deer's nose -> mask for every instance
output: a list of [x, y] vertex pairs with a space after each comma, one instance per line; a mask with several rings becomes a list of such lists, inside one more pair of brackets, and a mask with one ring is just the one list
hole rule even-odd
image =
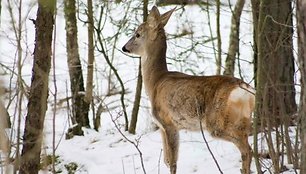
[[130, 53], [130, 51], [125, 48], [127, 47], [123, 46], [122, 49], [123, 53], [124, 52]]

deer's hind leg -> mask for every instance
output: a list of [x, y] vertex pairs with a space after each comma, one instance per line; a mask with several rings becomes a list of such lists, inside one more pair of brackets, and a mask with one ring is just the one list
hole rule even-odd
[[249, 174], [251, 173], [250, 168], [252, 157], [252, 151], [250, 145], [248, 144], [247, 137], [243, 137], [245, 138], [241, 138], [241, 140], [237, 140], [240, 142], [237, 142], [233, 143], [237, 146], [241, 153], [242, 166], [241, 173], [245, 174]]
[[245, 174], [249, 174], [251, 173], [250, 168], [252, 157], [252, 150], [248, 142], [248, 135], [251, 127], [250, 120], [251, 119], [247, 118], [244, 117], [239, 120], [230, 128], [231, 130], [227, 132], [229, 133], [226, 138], [227, 139], [235, 144], [236, 146], [239, 150], [241, 154], [242, 166], [241, 173]]
[[212, 132], [211, 131], [212, 136], [213, 136], [226, 140], [235, 144], [235, 145], [239, 150], [241, 154], [242, 166], [241, 173], [245, 174], [249, 174], [251, 173], [250, 168], [252, 157], [252, 150], [248, 142], [248, 136], [251, 126], [250, 119], [248, 118], [242, 117], [238, 119], [240, 120], [232, 120], [228, 121], [228, 123], [221, 126], [216, 126]]
[[250, 174], [250, 167], [252, 159], [252, 150], [248, 142], [248, 135], [250, 131], [251, 127], [251, 123], [249, 118], [243, 117], [245, 118], [243, 118], [237, 122], [236, 126], [234, 126], [234, 136], [237, 137], [237, 140], [232, 142], [237, 146], [241, 153], [242, 165], [242, 173], [245, 174]]
[[174, 127], [166, 127], [163, 129], [161, 129], [162, 139], [163, 143], [164, 159], [164, 160], [166, 164], [170, 169], [171, 174], [176, 174], [177, 162], [178, 157], [179, 139], [179, 134], [178, 130]]

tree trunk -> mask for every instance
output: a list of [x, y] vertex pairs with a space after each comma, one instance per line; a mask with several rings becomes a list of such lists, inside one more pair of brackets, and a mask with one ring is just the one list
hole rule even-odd
[[298, 38], [298, 54], [299, 66], [301, 74], [301, 91], [300, 104], [299, 117], [301, 121], [301, 149], [300, 174], [306, 174], [306, 121], [306, 28], [305, 24], [306, 16], [306, 2], [303, 0], [298, 0], [297, 3], [297, 16]]
[[254, 81], [254, 85], [256, 88], [257, 84], [257, 70], [258, 52], [258, 45], [257, 47], [258, 40], [257, 42], [258, 36], [257, 28], [258, 26], [259, 10], [259, 6], [260, 0], [251, 0], [252, 8], [253, 27], [253, 54], [254, 72], [254, 77], [255, 75]]
[[[254, 83], [255, 89], [257, 86], [257, 67], [258, 53], [258, 49], [257, 45], [258, 41], [257, 42], [258, 35], [257, 31], [259, 14], [259, 0], [251, 0], [252, 8], [253, 28], [253, 52], [254, 74]], [[258, 174], [262, 174], [261, 167], [258, 150], [258, 137], [259, 121], [259, 114], [255, 111], [253, 119], [253, 139], [254, 143], [253, 148], [253, 154], [256, 167], [257, 171]]]
[[80, 59], [78, 49], [77, 29], [76, 14], [75, 0], [65, 0], [64, 3], [65, 7], [66, 31], [66, 46], [68, 66], [69, 70], [71, 90], [72, 96], [72, 115], [80, 126], [78, 127], [90, 127], [89, 122], [88, 116], [89, 104], [85, 101], [84, 88], [84, 84]]
[[[256, 104], [256, 112], [262, 122], [262, 124], [268, 128], [266, 134], [269, 147], [269, 154], [273, 162], [274, 172], [276, 173], [280, 173], [283, 166], [280, 166], [280, 157], [284, 156], [283, 147], [286, 147], [287, 151], [286, 151], [289, 163], [292, 161], [292, 150], [288, 132], [288, 128], [291, 116], [296, 112], [297, 108], [295, 100], [294, 75], [294, 63], [292, 38], [293, 32], [291, 0], [277, 1], [279, 0], [269, 0], [271, 1], [261, 0], [260, 7], [258, 25], [257, 31], [258, 51], [257, 83]], [[272, 129], [275, 129], [276, 138], [272, 141]], [[277, 146], [272, 146], [274, 142]]]
[[[7, 111], [2, 102], [1, 100], [0, 103], [0, 121], [1, 119], [0, 126], [0, 150], [2, 150], [4, 152], [8, 152], [9, 148], [9, 140], [6, 134], [6, 133], [5, 129], [10, 128], [10, 122], [7, 120], [9, 117], [7, 113]], [[0, 96], [1, 98], [3, 93], [1, 89], [0, 90]], [[1, 85], [0, 88], [3, 88], [2, 87]]]
[[[87, 27], [88, 31], [88, 59], [87, 63], [88, 63], [87, 68], [87, 72], [86, 91], [85, 102], [90, 106], [93, 96], [93, 82], [94, 62], [94, 26], [93, 13], [93, 9], [92, 0], [87, 0], [87, 5], [88, 13], [87, 11], [88, 25]], [[100, 118], [95, 118], [95, 115], [93, 110], [93, 115], [94, 129], [98, 131], [98, 130], [100, 126]], [[99, 117], [100, 117], [100, 115], [96, 115]], [[98, 121], [99, 123], [96, 122]]]
[[94, 65], [93, 67], [94, 59], [94, 42], [93, 38], [94, 34], [94, 28], [93, 11], [92, 0], [87, 0], [87, 5], [88, 13], [87, 11], [88, 21], [88, 28], [87, 26], [88, 32], [88, 57], [87, 74], [86, 93], [86, 99], [87, 103], [90, 103], [92, 100], [93, 82], [93, 73]]
[[35, 40], [34, 59], [33, 67], [32, 72], [32, 79], [28, 104], [28, 112], [26, 117], [25, 128], [23, 139], [23, 147], [21, 157], [21, 163], [19, 173], [22, 174], [37, 174], [39, 170], [41, 148], [42, 142], [42, 137], [45, 114], [47, 109], [48, 87], [48, 78], [50, 70], [51, 62], [51, 50], [52, 36], [54, 20], [54, 12], [56, 5], [56, 0], [39, 0], [38, 5], [37, 18], [35, 22], [36, 32]]
[[[274, 116], [280, 115], [280, 109], [285, 107], [285, 113], [288, 115], [295, 113], [297, 109], [295, 99], [294, 76], [294, 68], [293, 45], [292, 38], [293, 32], [292, 15], [291, 0], [280, 1], [272, 0], [270, 1], [261, 1], [259, 25], [258, 31], [262, 31], [258, 35], [258, 43], [259, 41], [258, 49], [259, 53], [258, 68], [258, 75], [257, 79], [259, 84], [258, 89], [260, 90], [267, 87], [269, 97], [267, 97], [270, 110]], [[258, 95], [261, 97], [261, 102], [263, 96]], [[283, 103], [278, 102], [283, 100]]]
[[231, 29], [229, 45], [228, 52], [225, 62], [225, 69], [223, 74], [226, 75], [230, 76], [234, 76], [235, 64], [236, 55], [238, 54], [239, 46], [239, 32], [240, 22], [240, 18], [245, 2], [245, 0], [238, 0], [236, 3], [234, 10], [232, 13], [231, 25]]
[[217, 51], [216, 64], [217, 68], [216, 71], [216, 75], [220, 75], [221, 74], [222, 60], [222, 44], [220, 28], [220, 12], [221, 4], [220, 0], [216, 0], [216, 26], [217, 42]]
[[134, 134], [136, 133], [136, 127], [138, 116], [138, 115], [140, 104], [142, 89], [142, 81], [141, 66], [141, 62], [139, 61], [138, 77], [137, 79], [136, 92], [135, 96], [134, 103], [132, 111], [131, 119], [129, 129], [129, 133]]
[[[10, 143], [9, 139], [7, 135], [6, 129], [11, 127], [9, 119], [9, 116], [2, 100], [0, 100], [0, 138], [0, 151], [3, 151], [0, 153], [2, 153], [7, 157], [2, 158], [2, 165], [7, 166], [8, 166], [9, 162], [9, 159], [7, 154], [10, 152]], [[2, 99], [4, 92], [2, 84], [0, 86], [0, 96]], [[3, 167], [2, 170], [6, 171], [6, 167]], [[1, 81], [0, 81], [1, 84], [3, 82]]]
[[[139, 59], [138, 75], [136, 89], [136, 91], [134, 103], [132, 111], [131, 120], [130, 122], [129, 133], [135, 134], [136, 127], [138, 115], [140, 105], [142, 89], [142, 81], [141, 66], [141, 62]], [[143, 3], [143, 19], [144, 23], [147, 19], [148, 13], [148, 0], [144, 0]]]

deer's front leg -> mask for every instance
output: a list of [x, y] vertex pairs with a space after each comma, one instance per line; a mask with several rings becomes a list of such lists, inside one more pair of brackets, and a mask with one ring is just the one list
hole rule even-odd
[[178, 130], [174, 127], [166, 127], [163, 129], [161, 129], [162, 139], [163, 143], [164, 159], [165, 162], [168, 167], [170, 167], [170, 170], [171, 174], [176, 174], [176, 170], [177, 166], [176, 165], [178, 156], [179, 140], [179, 134]]

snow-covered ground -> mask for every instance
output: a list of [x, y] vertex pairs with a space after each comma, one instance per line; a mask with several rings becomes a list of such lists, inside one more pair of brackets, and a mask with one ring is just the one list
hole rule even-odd
[[[112, 130], [97, 132], [86, 128], [84, 137], [76, 137], [70, 140], [63, 140], [60, 144], [57, 150], [57, 153], [63, 161], [63, 163], [76, 162], [79, 166], [78, 173], [84, 173], [97, 174], [101, 173], [112, 174], [123, 174], [144, 173], [141, 164], [140, 155], [135, 146], [126, 140], [116, 130]], [[218, 173], [218, 169], [213, 160], [204, 143], [201, 133], [182, 131], [180, 133], [180, 147], [177, 174], [199, 173]], [[169, 170], [163, 162], [163, 157], [161, 137], [158, 130], [153, 132], [139, 133], [136, 135], [131, 135], [124, 133], [128, 139], [139, 143], [139, 149], [142, 153], [143, 157], [144, 167], [147, 174], [163, 174], [168, 173]], [[212, 149], [223, 172], [227, 174], [236, 174], [240, 172], [241, 163], [240, 160], [240, 153], [233, 144], [220, 140], [213, 139], [207, 134], [205, 134], [210, 146]]]
[[[164, 174], [169, 172], [163, 161], [163, 157], [161, 137], [158, 130], [153, 132], [150, 128], [151, 123], [149, 103], [144, 92], [143, 94], [136, 136], [123, 131], [123, 119], [119, 119], [118, 124], [122, 132], [129, 140], [138, 144], [137, 148], [120, 134], [112, 121], [111, 117], [117, 117], [120, 112], [120, 108], [102, 114], [101, 123], [101, 129], [97, 132], [91, 129], [84, 129], [85, 135], [65, 141], [65, 133], [69, 126], [67, 113], [65, 105], [57, 110], [56, 114], [55, 135], [57, 148], [58, 162], [56, 169], [68, 174], [65, 165], [73, 163], [77, 164], [76, 174], [142, 174], [144, 169], [147, 174]], [[205, 173], [211, 174], [219, 172], [205, 144], [200, 132], [180, 131], [180, 147], [177, 174]], [[185, 29], [194, 31], [194, 37], [205, 35], [209, 36], [208, 19], [207, 14], [203, 12], [196, 6], [188, 6], [175, 12], [166, 28], [166, 32], [172, 34], [178, 33]], [[67, 87], [69, 90], [69, 80], [66, 60], [64, 19], [62, 10], [58, 10], [56, 22], [56, 74], [59, 99], [65, 98]], [[231, 143], [211, 138], [206, 131], [204, 132], [209, 144], [224, 174], [235, 174], [240, 173], [241, 162], [239, 150]], [[28, 8], [33, 1], [24, 1], [24, 16], [28, 10], [30, 15], [25, 18], [23, 43], [24, 55], [23, 77], [28, 85], [30, 85], [32, 62], [32, 52], [34, 45], [34, 27], [29, 18], [35, 19], [37, 7]], [[0, 44], [1, 63], [13, 68], [15, 63], [16, 47], [13, 42], [14, 34], [10, 25], [10, 19], [5, 5], [3, 5], [1, 17]], [[127, 95], [127, 109], [130, 114], [136, 81], [138, 60], [129, 58], [116, 50], [115, 63], [124, 80], [126, 86], [131, 93]], [[241, 38], [240, 56], [241, 60], [252, 60], [252, 32], [250, 6], [247, 2], [241, 21]], [[193, 66], [192, 72], [206, 75], [215, 73], [215, 63], [212, 46], [209, 41], [204, 47], [200, 47], [201, 51], [208, 54], [202, 59], [198, 59], [194, 53], [187, 59]], [[43, 152], [44, 156], [52, 153], [53, 96], [51, 94], [48, 99], [50, 103], [45, 122]], [[181, 62], [176, 62], [170, 59], [177, 56], [179, 49], [174, 44], [193, 44], [182, 40], [170, 40], [168, 44], [169, 68], [189, 73], [189, 66]], [[95, 85], [95, 95], [103, 95], [106, 91], [105, 66], [102, 56], [97, 53], [96, 62], [97, 71]], [[222, 51], [227, 52], [231, 15], [230, 10], [224, 6], [221, 11]], [[79, 22], [79, 35], [80, 55], [86, 68], [86, 43], [87, 31], [86, 26]], [[241, 61], [241, 74], [247, 82], [251, 81], [253, 76], [251, 64], [246, 61]], [[116, 46], [119, 50], [127, 40], [130, 33], [122, 33]], [[210, 13], [212, 31], [215, 31], [215, 9], [211, 8]], [[117, 11], [113, 9], [111, 15], [120, 19], [123, 15], [121, 11], [123, 7], [118, 6]], [[105, 37], [110, 36], [115, 32], [109, 24], [104, 32]], [[1, 77], [5, 84], [9, 83], [10, 77], [8, 75]], [[52, 82], [53, 78], [50, 74], [50, 91], [54, 92], [54, 88]], [[159, 11], [164, 12], [173, 7], [161, 7]], [[144, 168], [142, 168], [139, 150], [141, 150]], [[22, 116], [26, 115], [26, 101]], [[10, 108], [11, 115], [14, 110], [14, 103]], [[256, 173], [255, 166], [253, 162], [251, 169]], [[105, 102], [117, 100], [115, 96]], [[249, 140], [251, 145], [254, 138], [250, 136]], [[59, 8], [63, 8], [63, 3], [58, 3]], [[40, 173], [50, 173], [47, 169]], [[3, 172], [4, 167], [0, 167], [0, 173]], [[141, 21], [141, 15], [136, 18]], [[6, 0], [1, 2], [6, 5]], [[6, 103], [8, 98], [3, 98]], [[17, 12], [14, 17], [17, 19]], [[224, 4], [229, 2], [224, 0]], [[289, 171], [286, 173], [295, 173]], [[86, 75], [84, 70], [85, 80]]]

